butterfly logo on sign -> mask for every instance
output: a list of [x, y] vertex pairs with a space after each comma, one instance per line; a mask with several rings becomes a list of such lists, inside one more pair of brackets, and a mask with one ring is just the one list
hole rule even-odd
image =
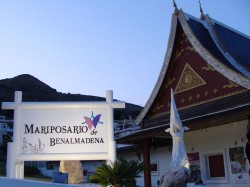
[[95, 116], [94, 117], [93, 110], [91, 116], [92, 117], [88, 117], [84, 116], [84, 120], [86, 121], [81, 124], [87, 124], [89, 130], [91, 130], [93, 126], [93, 130], [91, 131], [91, 135], [96, 135], [98, 131], [96, 131], [96, 128], [98, 124], [102, 124], [104, 123], [100, 121], [101, 115], [102, 114], [99, 114]]

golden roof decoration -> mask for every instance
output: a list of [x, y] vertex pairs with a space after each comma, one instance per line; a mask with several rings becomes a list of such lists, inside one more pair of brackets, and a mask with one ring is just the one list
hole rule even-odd
[[206, 83], [194, 70], [189, 64], [186, 64], [184, 68], [178, 83], [175, 90], [175, 94], [189, 90], [202, 85], [206, 84]]
[[200, 0], [198, 0], [199, 2], [200, 11], [201, 15], [200, 14], [200, 19], [203, 20], [205, 19], [205, 16], [203, 12], [203, 9], [202, 9]]
[[173, 0], [173, 6], [175, 7], [174, 14], [177, 15], [178, 15], [179, 11], [176, 4], [175, 0]]

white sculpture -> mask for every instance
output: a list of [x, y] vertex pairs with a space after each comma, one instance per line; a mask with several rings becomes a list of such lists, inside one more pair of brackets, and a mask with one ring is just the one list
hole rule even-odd
[[170, 167], [164, 176], [162, 176], [161, 181], [161, 187], [182, 187], [186, 186], [187, 182], [188, 179], [190, 175], [189, 164], [187, 156], [183, 137], [184, 133], [184, 130], [188, 130], [188, 128], [184, 126], [183, 127], [178, 113], [174, 99], [173, 92], [171, 89], [171, 100], [170, 121], [170, 128], [169, 128], [165, 131], [170, 133], [172, 136], [173, 144], [172, 153], [172, 157], [170, 165]]

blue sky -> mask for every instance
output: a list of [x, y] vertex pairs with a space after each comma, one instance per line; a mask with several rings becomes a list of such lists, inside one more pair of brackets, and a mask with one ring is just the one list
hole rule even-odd
[[[104, 97], [106, 90], [113, 90], [115, 99], [144, 106], [149, 97], [158, 77], [167, 47], [170, 28], [171, 17], [174, 10], [172, 0], [0, 0], [0, 79], [10, 78], [22, 74], [31, 74], [58, 91], [65, 93], [77, 93]], [[204, 13], [217, 20], [250, 36], [250, 0], [201, 0]], [[177, 6], [186, 12], [196, 17], [200, 16], [198, 0], [176, 0]]]

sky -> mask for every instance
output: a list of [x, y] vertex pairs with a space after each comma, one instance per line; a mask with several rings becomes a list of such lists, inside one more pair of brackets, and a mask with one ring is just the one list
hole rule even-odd
[[[114, 99], [144, 106], [149, 98], [159, 75], [167, 48], [171, 19], [174, 9], [172, 0], [0, 0], [0, 79], [11, 78], [21, 74], [30, 74], [60, 92], [67, 93], [90, 95], [105, 97], [106, 90], [113, 90]], [[245, 34], [250, 36], [250, 0], [200, 0], [205, 14]], [[178, 7], [183, 9], [187, 13], [196, 17], [200, 16], [198, 0], [175, 0]]]

